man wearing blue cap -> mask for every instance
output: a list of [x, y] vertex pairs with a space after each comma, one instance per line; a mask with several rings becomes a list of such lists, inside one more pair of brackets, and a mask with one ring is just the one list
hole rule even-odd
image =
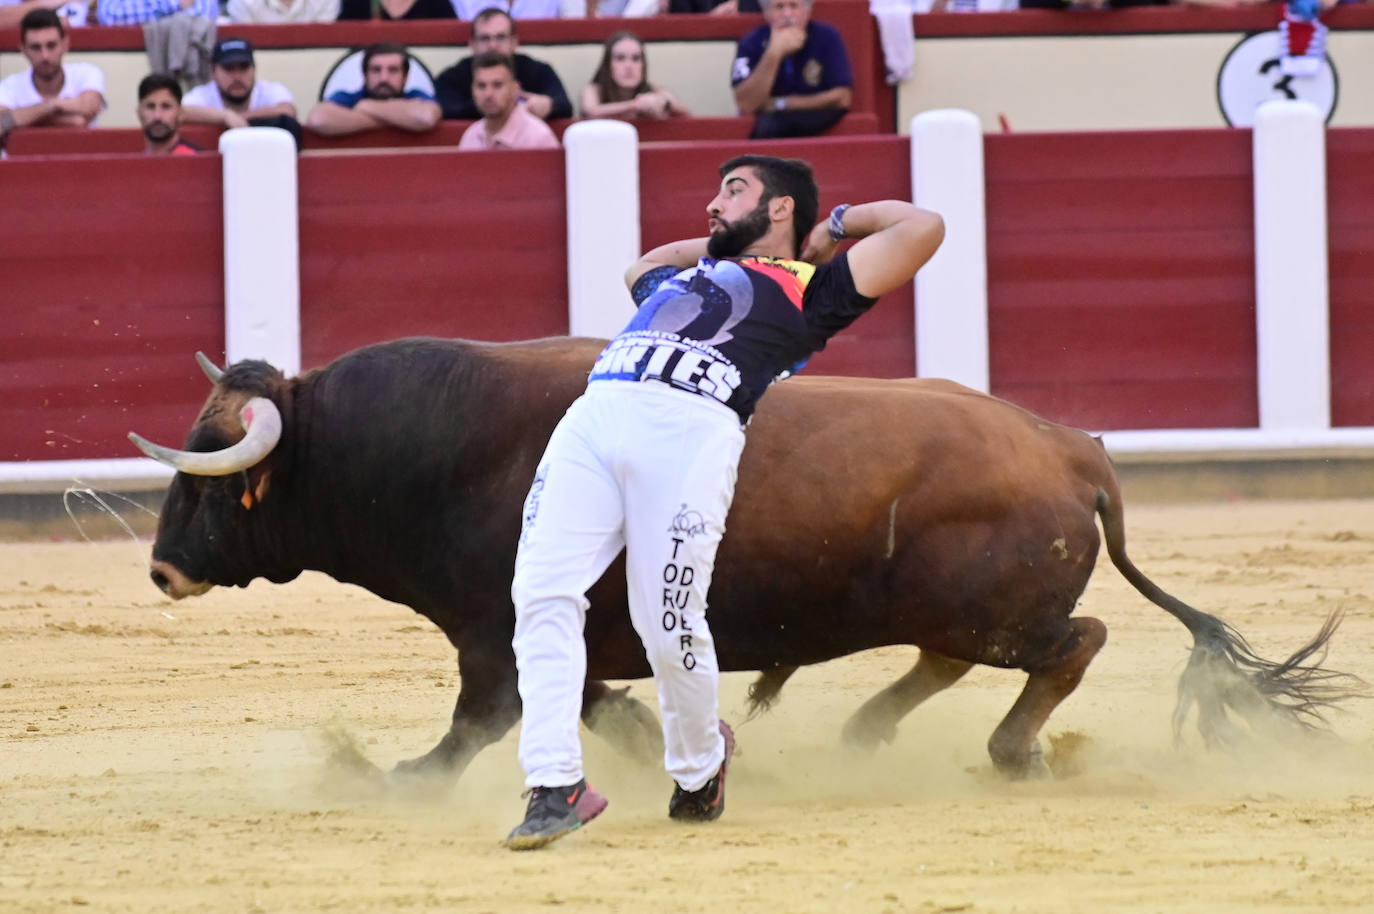
[[280, 126], [298, 135], [300, 128], [296, 120], [296, 110], [290, 90], [280, 83], [257, 79], [252, 44], [243, 38], [227, 38], [218, 42], [212, 53], [212, 81], [191, 89], [182, 100], [185, 122], [219, 125], [230, 128], [251, 126]]

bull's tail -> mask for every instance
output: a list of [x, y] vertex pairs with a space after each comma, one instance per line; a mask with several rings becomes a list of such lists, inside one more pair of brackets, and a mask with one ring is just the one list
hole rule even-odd
[[1194, 703], [1198, 705], [1198, 727], [1207, 745], [1227, 742], [1235, 731], [1229, 712], [1234, 712], [1256, 730], [1287, 726], [1316, 729], [1326, 726], [1325, 713], [1343, 700], [1364, 695], [1364, 683], [1355, 676], [1322, 667], [1328, 643], [1342, 619], [1339, 611], [1330, 614], [1314, 637], [1285, 660], [1276, 662], [1259, 656], [1240, 633], [1218, 617], [1199, 611], [1161, 589], [1134, 565], [1126, 553], [1123, 512], [1118, 489], [1111, 492], [1099, 488], [1096, 505], [1102, 524], [1108, 553], [1114, 566], [1137, 591], [1180, 621], [1194, 637], [1194, 647], [1178, 686], [1178, 701], [1172, 720], [1177, 739]]

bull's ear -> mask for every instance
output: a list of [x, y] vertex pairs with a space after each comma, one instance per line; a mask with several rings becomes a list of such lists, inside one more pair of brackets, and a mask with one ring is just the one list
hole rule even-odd
[[245, 489], [240, 501], [245, 509], [251, 509], [255, 504], [263, 501], [269, 489], [271, 471], [264, 460], [242, 472], [245, 485]]

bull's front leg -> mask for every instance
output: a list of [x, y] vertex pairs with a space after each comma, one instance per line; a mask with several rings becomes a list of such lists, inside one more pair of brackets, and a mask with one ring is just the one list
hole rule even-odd
[[489, 659], [460, 658], [460, 691], [448, 731], [430, 751], [419, 757], [399, 762], [391, 774], [399, 779], [434, 778], [456, 779], [483, 748], [501, 739], [520, 720], [521, 706], [517, 688], [513, 656]]

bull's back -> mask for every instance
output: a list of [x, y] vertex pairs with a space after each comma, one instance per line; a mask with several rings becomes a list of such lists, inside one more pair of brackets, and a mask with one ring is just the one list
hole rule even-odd
[[739, 494], [750, 499], [757, 490], [774, 496], [773, 487], [781, 484], [798, 495], [825, 495], [852, 505], [888, 500], [919, 488], [943, 487], [965, 504], [978, 501], [979, 492], [995, 488], [998, 499], [1057, 491], [1061, 481], [1088, 499], [1113, 471], [1101, 443], [1081, 430], [1048, 421], [1012, 403], [943, 379], [880, 379], [819, 377], [794, 379], [778, 385], [764, 399], [749, 432], [740, 474]]
[[[732, 656], [748, 636], [768, 629], [813, 651], [841, 653], [882, 640], [907, 644], [966, 610], [960, 601], [976, 599], [964, 582], [983, 580], [990, 588], [1008, 579], [1024, 554], [1054, 554], [1054, 541], [1063, 538], [1084, 567], [1072, 569], [1062, 582], [1046, 578], [1046, 588], [1066, 594], [1084, 583], [1098, 548], [1094, 514], [1097, 486], [1111, 468], [1099, 443], [1081, 431], [1051, 423], [1009, 403], [944, 380], [819, 379], [797, 378], [778, 385], [764, 398], [749, 431], [711, 598], [713, 623], [730, 667], [749, 666], [752, 660]], [[911, 614], [908, 627], [891, 622], [919, 604], [922, 617]], [[803, 653], [792, 658], [805, 663], [823, 656]], [[845, 626], [824, 627], [843, 618]]]

